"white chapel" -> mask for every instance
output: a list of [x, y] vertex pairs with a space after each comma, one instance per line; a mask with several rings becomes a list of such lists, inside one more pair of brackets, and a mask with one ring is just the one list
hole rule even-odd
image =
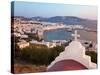
[[77, 30], [76, 29], [74, 34], [71, 35], [74, 36], [74, 40], [68, 45], [70, 46], [65, 47], [65, 50], [59, 54], [59, 56], [55, 58], [56, 59], [52, 62], [51, 63], [47, 68], [47, 71], [60, 71], [71, 70], [75, 70], [90, 69], [95, 69], [97, 66], [95, 63], [91, 62], [91, 57], [85, 54], [85, 47], [83, 46], [82, 45], [78, 39], [78, 37], [79, 37], [81, 36], [77, 34]]

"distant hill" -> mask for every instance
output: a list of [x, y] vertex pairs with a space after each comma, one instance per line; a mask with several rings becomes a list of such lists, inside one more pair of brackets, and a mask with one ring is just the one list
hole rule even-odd
[[39, 17], [34, 17], [30, 18], [22, 17], [23, 20], [32, 20], [44, 22], [50, 22], [57, 23], [61, 23], [71, 25], [78, 25], [76, 24], [80, 25], [83, 25], [89, 27], [96, 28], [97, 26], [97, 20], [91, 20], [77, 17], [73, 16], [56, 16], [48, 18], [46, 18], [38, 16]]
[[71, 25], [73, 24], [74, 25], [79, 24], [88, 26], [86, 25], [89, 25], [94, 26], [92, 25], [97, 25], [97, 20], [93, 20], [85, 19], [77, 17], [71, 16], [56, 16], [48, 18], [38, 17], [32, 17], [33, 20], [36, 20], [48, 22], [53, 22], [53, 23], [57, 22]]

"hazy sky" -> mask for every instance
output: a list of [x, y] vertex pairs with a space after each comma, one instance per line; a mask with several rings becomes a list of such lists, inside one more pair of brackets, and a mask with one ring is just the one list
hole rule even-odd
[[26, 2], [21, 2], [18, 1], [14, 2], [14, 15], [17, 16], [24, 16], [29, 17], [40, 16], [45, 17], [60, 16], [75, 16], [84, 18], [93, 19], [97, 19], [97, 7], [96, 6], [92, 6], [78, 5], [74, 5], [64, 4], [60, 4], [46, 3], [40, 3]]

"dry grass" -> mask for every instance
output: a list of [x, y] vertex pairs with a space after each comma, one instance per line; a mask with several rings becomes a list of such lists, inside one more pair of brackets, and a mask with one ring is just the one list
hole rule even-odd
[[25, 65], [19, 64], [14, 64], [14, 73], [18, 73], [16, 74], [21, 73], [32, 73], [41, 72], [45, 72], [46, 70], [46, 66], [44, 65], [38, 65], [40, 66], [34, 65], [27, 65], [23, 64]]

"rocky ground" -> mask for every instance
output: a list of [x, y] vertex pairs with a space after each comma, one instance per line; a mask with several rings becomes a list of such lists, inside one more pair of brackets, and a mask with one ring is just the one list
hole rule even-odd
[[32, 73], [41, 72], [45, 72], [46, 70], [46, 66], [44, 65], [38, 65], [26, 64], [27, 65], [23, 64], [25, 65], [21, 64], [14, 64], [14, 72], [15, 74], [22, 73]]

